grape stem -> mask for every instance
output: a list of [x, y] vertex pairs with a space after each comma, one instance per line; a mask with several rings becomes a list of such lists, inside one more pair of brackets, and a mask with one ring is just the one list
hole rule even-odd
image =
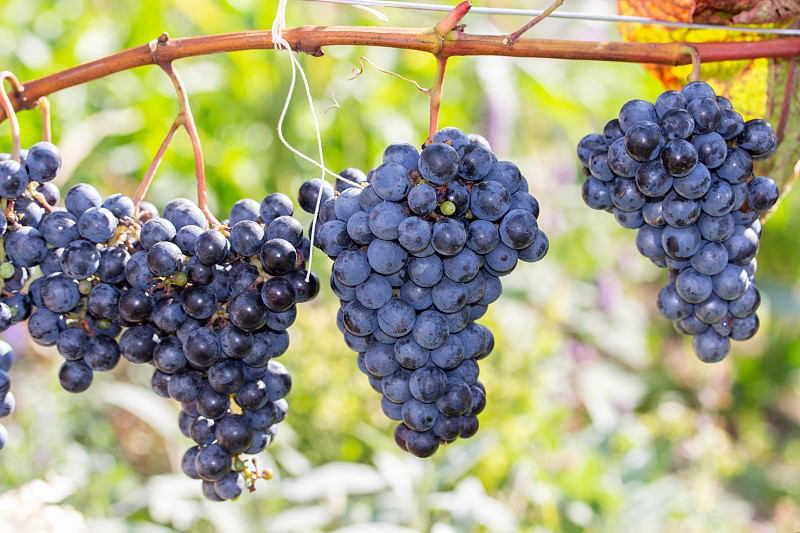
[[12, 138], [12, 147], [11, 158], [16, 161], [20, 161], [21, 144], [19, 124], [11, 101], [5, 90], [4, 81], [8, 79], [17, 93], [21, 92], [23, 89], [16, 77], [10, 71], [4, 71], [0, 73], [0, 105], [9, 120]]
[[138, 210], [141, 202], [144, 198], [149, 188], [151, 182], [172, 139], [180, 124], [177, 117], [171, 127], [154, 158], [150, 164], [133, 198], [134, 207], [134, 211], [138, 216]]
[[700, 81], [701, 58], [700, 53], [696, 47], [692, 45], [686, 44], [684, 48], [685, 53], [691, 57], [692, 69], [687, 79], [689, 82]]
[[432, 87], [428, 93], [430, 106], [429, 140], [432, 139], [438, 128], [439, 112], [440, 110], [444, 79], [448, 57], [444, 57], [436, 56], [436, 70]]
[[42, 116], [42, 140], [46, 142], [52, 142], [51, 123], [51, 117], [49, 101], [46, 96], [41, 96], [37, 101], [37, 107], [41, 110]]
[[[511, 46], [508, 35], [473, 35], [458, 30], [449, 32], [445, 40], [432, 28], [320, 26], [304, 26], [283, 31], [282, 35], [295, 51], [318, 57], [324, 55], [323, 46], [374, 46], [421, 51], [446, 57], [482, 55], [608, 61], [670, 65], [692, 64], [692, 56], [686, 52], [685, 45], [690, 44], [697, 50], [704, 63], [770, 57], [793, 57], [800, 54], [800, 38], [780, 38], [755, 41], [684, 43], [599, 42], [519, 38]], [[181, 58], [236, 51], [274, 48], [272, 31], [264, 30], [170, 39], [152, 50], [148, 44], [138, 46], [25, 83], [9, 96], [15, 110], [30, 109], [40, 97], [116, 73], [145, 65], [167, 63]], [[9, 115], [4, 112], [0, 119]]]
[[523, 34], [547, 17], [563, 4], [564, 0], [555, 0], [547, 9], [528, 23], [513, 33], [509, 35], [507, 41], [509, 45], [513, 45]]
[[169, 40], [169, 34], [164, 32], [160, 37], [149, 44], [150, 49], [154, 60], [170, 78], [175, 89], [179, 105], [179, 111], [170, 130], [151, 164], [146, 172], [133, 200], [135, 209], [137, 210], [146, 193], [167, 148], [179, 127], [184, 127], [190, 139], [194, 155], [198, 202], [199, 207], [212, 227], [219, 230], [223, 226], [211, 212], [208, 206], [204, 162], [201, 144], [189, 103], [188, 96], [184, 83], [171, 61], [158, 61], [157, 54], [159, 48], [168, 44]]
[[430, 141], [438, 129], [439, 113], [441, 105], [441, 99], [443, 91], [443, 86], [448, 56], [440, 53], [446, 41], [447, 35], [452, 31], [457, 28], [464, 16], [468, 13], [472, 6], [471, 1], [467, 0], [459, 4], [452, 10], [434, 26], [434, 32], [439, 37], [441, 48], [434, 53], [436, 60], [436, 68], [432, 88], [427, 92], [429, 100], [430, 115], [429, 124], [429, 135], [428, 140]]

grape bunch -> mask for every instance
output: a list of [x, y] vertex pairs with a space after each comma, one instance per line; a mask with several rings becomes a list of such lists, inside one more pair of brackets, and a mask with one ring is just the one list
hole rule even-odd
[[[190, 200], [179, 198], [168, 202], [161, 215], [153, 205], [143, 201], [137, 210], [131, 198], [118, 193], [104, 199], [93, 186], [80, 182], [64, 194], [64, 207], [56, 207], [61, 193], [51, 182], [61, 165], [61, 153], [51, 143], [37, 143], [25, 155], [24, 164], [0, 157], [0, 195], [8, 199], [2, 222], [7, 222], [2, 248], [6, 259], [0, 265], [5, 290], [0, 310], [0, 326], [28, 318], [28, 330], [35, 343], [55, 346], [64, 360], [58, 373], [62, 388], [75, 394], [89, 389], [95, 373], [114, 369], [120, 360], [153, 365], [152, 388], [159, 395], [182, 403], [177, 426], [196, 443], [184, 456], [181, 469], [190, 477], [203, 480], [203, 494], [210, 500], [234, 499], [261, 474], [250, 470], [239, 455], [260, 453], [276, 436], [276, 425], [286, 417], [292, 377], [277, 360], [289, 347], [287, 328], [296, 320], [296, 305], [314, 298], [319, 290], [318, 278], [304, 269], [311, 248], [302, 226], [293, 216], [292, 199], [280, 193], [269, 194], [262, 202], [244, 198], [233, 205], [226, 226], [209, 229], [205, 214]], [[14, 355], [0, 354], [0, 417], [9, 413], [15, 405], [6, 374]]]
[[314, 244], [334, 260], [330, 284], [342, 303], [336, 320], [348, 346], [357, 353], [358, 366], [381, 396], [381, 406], [388, 418], [399, 422], [393, 435], [400, 448], [422, 458], [432, 455], [443, 444], [474, 435], [478, 429], [478, 414], [485, 408], [486, 392], [479, 379], [478, 361], [491, 353], [495, 341], [489, 328], [476, 322], [502, 293], [501, 277], [510, 273], [519, 261], [532, 262], [540, 260], [548, 250], [548, 238], [538, 227], [539, 203], [528, 191], [528, 183], [513, 163], [497, 160], [483, 137], [444, 127], [421, 152], [408, 143], [392, 143], [383, 153], [383, 164], [366, 174], [354, 168], [340, 173], [349, 183], [338, 179], [336, 189], [321, 179], [308, 180], [299, 188], [299, 205], [311, 214], [320, 203]]
[[[8, 373], [13, 365], [14, 361], [14, 354], [10, 345], [4, 341], [0, 341], [0, 418], [6, 417], [13, 413], [16, 404], [14, 395], [10, 390], [10, 379]], [[8, 441], [8, 434], [6, 428], [0, 423], [0, 451], [4, 448]]]
[[704, 362], [718, 362], [729, 353], [731, 340], [748, 340], [758, 331], [760, 295], [755, 282], [761, 224], [758, 216], [776, 204], [780, 190], [771, 178], [753, 175], [753, 161], [768, 158], [777, 148], [777, 137], [771, 125], [763, 119], [744, 120], [725, 97], [716, 95], [711, 86], [700, 81], [687, 84], [679, 91], [665, 91], [653, 103], [635, 99], [622, 106], [618, 117], [608, 122], [601, 133], [586, 135], [576, 149], [586, 177], [582, 187], [583, 200], [592, 209], [610, 211], [621, 226], [637, 230], [636, 245], [641, 254], [668, 271], [669, 283], [660, 290], [657, 303], [660, 314], [673, 321], [676, 331], [692, 337], [693, 352]]

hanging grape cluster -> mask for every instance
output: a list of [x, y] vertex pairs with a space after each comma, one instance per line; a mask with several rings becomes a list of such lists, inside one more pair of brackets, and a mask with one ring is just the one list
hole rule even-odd
[[421, 152], [407, 143], [394, 143], [385, 149], [382, 164], [365, 175], [357, 169], [348, 169], [340, 174], [350, 182], [338, 181], [336, 190], [321, 179], [306, 181], [298, 192], [301, 207], [312, 214], [320, 202], [315, 245], [334, 260], [330, 286], [341, 301], [337, 322], [347, 345], [358, 354], [357, 365], [380, 395], [384, 413], [396, 422], [395, 439], [400, 448], [422, 458], [432, 455], [441, 444], [473, 436], [478, 429], [478, 414], [485, 408], [486, 392], [479, 379], [478, 361], [490, 354], [495, 341], [489, 328], [476, 322], [502, 293], [501, 277], [510, 273], [519, 261], [538, 262], [548, 252], [548, 237], [538, 228], [539, 203], [528, 191], [528, 183], [513, 163], [497, 160], [483, 137], [444, 127]]
[[585, 203], [591, 208], [611, 212], [621, 226], [637, 230], [636, 244], [641, 254], [669, 272], [669, 283], [658, 293], [658, 311], [672, 322], [679, 333], [691, 336], [693, 349], [700, 361], [717, 362], [729, 353], [731, 340], [747, 340], [757, 332], [760, 297], [755, 281], [761, 226], [759, 216], [775, 204], [780, 193], [773, 179], [753, 175], [753, 161], [767, 158], [776, 150], [777, 138], [771, 124], [761, 119], [744, 120], [727, 99], [717, 95], [709, 85], [700, 81], [687, 84], [681, 91], [664, 91], [653, 104], [643, 100], [630, 100], [621, 109], [618, 117], [607, 123], [602, 134], [589, 134], [579, 142], [577, 152], [586, 177], [582, 190]]
[[[64, 360], [58, 373], [62, 387], [73, 394], [87, 390], [96, 372], [110, 371], [123, 359], [135, 364], [153, 364], [152, 388], [158, 395], [180, 401], [179, 429], [196, 443], [183, 457], [182, 470], [190, 477], [202, 480], [204, 496], [212, 500], [234, 499], [260, 475], [240, 456], [256, 454], [270, 444], [289, 409], [285, 399], [291, 388], [291, 376], [277, 360], [289, 347], [287, 328], [296, 320], [296, 304], [315, 298], [319, 288], [317, 277], [304, 269], [310, 246], [300, 223], [294, 218], [291, 198], [277, 192], [259, 202], [246, 198], [233, 205], [226, 227], [209, 229], [205, 215], [192, 201], [180, 198], [168, 202], [161, 215], [153, 205], [143, 201], [137, 210], [130, 198], [118, 193], [104, 199], [94, 187], [80, 182], [64, 194], [64, 207], [56, 207], [61, 191], [51, 183], [61, 165], [61, 155], [53, 143], [36, 143], [18, 162], [6, 157], [0, 164], [0, 193], [6, 200], [3, 242], [4, 261], [0, 266], [4, 287], [0, 318], [2, 328], [28, 318], [28, 330], [35, 343], [55, 346]], [[7, 373], [14, 358], [9, 348], [0, 354], [0, 418], [15, 408]], [[0, 447], [6, 443], [6, 432], [0, 429]]]

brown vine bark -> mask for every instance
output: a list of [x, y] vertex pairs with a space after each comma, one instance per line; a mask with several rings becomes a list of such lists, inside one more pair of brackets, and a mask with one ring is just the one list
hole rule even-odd
[[[443, 39], [431, 28], [400, 28], [325, 26], [304, 26], [282, 32], [294, 51], [320, 57], [325, 46], [376, 46], [421, 51], [444, 57], [483, 55], [580, 60], [593, 60], [674, 65], [691, 64], [692, 56], [686, 53], [686, 44], [691, 44], [698, 52], [703, 63], [765, 57], [791, 57], [800, 55], [800, 38], [782, 38], [757, 41], [714, 43], [679, 43], [600, 42], [530, 39], [509, 40], [508, 36], [475, 35], [453, 30]], [[164, 63], [187, 57], [256, 49], [269, 49], [274, 47], [271, 31], [250, 31], [174, 39], [138, 46], [25, 83], [22, 91], [11, 92], [9, 96], [15, 110], [32, 109], [40, 97], [116, 73], [142, 66]], [[0, 120], [6, 119], [2, 112]]]

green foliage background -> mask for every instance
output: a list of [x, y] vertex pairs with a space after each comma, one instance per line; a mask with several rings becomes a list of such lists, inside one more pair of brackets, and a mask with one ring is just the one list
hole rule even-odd
[[[58, 353], [29, 343], [24, 328], [12, 328], [6, 335], [20, 357], [11, 375], [19, 409], [7, 423], [12, 441], [0, 455], [0, 531], [45, 531], [48, 520], [58, 532], [87, 531], [146, 533], [174, 531], [505, 532], [793, 531], [800, 528], [800, 343], [798, 339], [800, 195], [791, 194], [765, 227], [759, 262], [762, 329], [754, 340], [736, 344], [729, 359], [711, 367], [695, 360], [688, 344], [655, 311], [655, 297], [666, 276], [636, 252], [633, 232], [618, 227], [611, 216], [584, 207], [574, 146], [583, 135], [599, 130], [629, 98], [655, 99], [661, 88], [639, 65], [488, 58], [455, 58], [448, 69], [441, 123], [485, 134], [501, 157], [519, 164], [542, 207], [540, 226], [550, 235], [551, 251], [542, 263], [521, 266], [504, 281], [505, 294], [482, 321], [495, 332], [496, 350], [481, 366], [489, 400], [478, 435], [424, 461], [402, 454], [391, 440], [391, 426], [334, 325], [337, 302], [328, 290], [301, 308], [289, 351], [282, 359], [294, 377], [289, 416], [261, 464], [275, 469], [277, 477], [237, 503], [211, 504], [200, 499], [199, 485], [179, 473], [180, 456], [190, 443], [177, 432], [177, 408], [149, 391], [149, 369], [124, 364], [108, 375], [98, 375], [90, 391], [74, 397], [58, 388]], [[319, 172], [283, 148], [275, 130], [291, 76], [286, 53], [253, 51], [181, 60], [177, 65], [187, 84], [204, 149], [212, 204], [221, 219], [235, 200], [280, 191], [293, 196], [301, 183]], [[270, 28], [278, 3], [249, 0], [121, 3], [104, 0], [7, 0], [0, 8], [0, 66], [27, 80], [151, 40], [166, 30], [174, 37]], [[158, 68], [144, 67], [52, 95], [54, 138], [65, 154], [66, 186], [85, 180], [106, 193], [132, 193], [178, 110], [169, 81]], [[328, 168], [372, 168], [390, 141], [423, 142], [427, 129], [427, 99], [409, 83], [367, 67], [361, 78], [337, 86], [340, 108], [318, 115]], [[365, 55], [379, 65], [428, 86], [433, 75], [433, 59], [422, 53], [377, 49], [329, 48], [324, 58], [302, 57], [318, 112], [332, 103], [331, 91]], [[177, 195], [195, 198], [191, 148], [179, 133], [157, 176], [148, 198], [160, 206]], [[288, 25], [387, 24], [359, 9], [292, 1], [287, 12]], [[317, 153], [314, 129], [304, 95], [297, 91], [283, 127], [288, 140], [305, 154]], [[617, 39], [614, 27], [550, 19], [534, 30], [539, 37]], [[472, 14], [464, 20], [474, 33], [509, 33], [525, 20]], [[437, 15], [386, 9], [392, 26], [433, 26]], [[23, 146], [40, 139], [39, 114], [22, 112]], [[477, 4], [510, 7], [544, 7], [549, 2], [498, 1]], [[319, 254], [313, 265], [322, 280], [329, 276], [330, 262]], [[10, 149], [7, 124], [0, 125], [0, 149]], [[601, 3], [587, 3], [573, 9], [614, 9]]]

